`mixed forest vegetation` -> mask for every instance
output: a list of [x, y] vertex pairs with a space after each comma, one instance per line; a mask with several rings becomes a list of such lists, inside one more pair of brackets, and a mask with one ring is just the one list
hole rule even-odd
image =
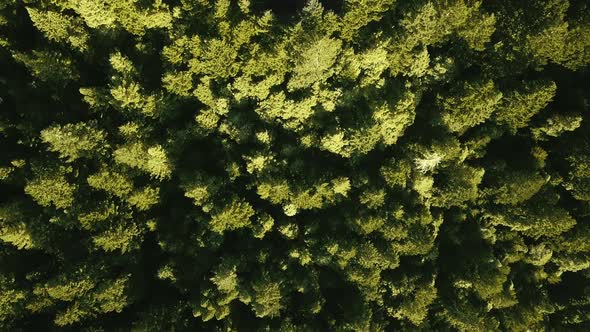
[[590, 2], [583, 0], [315, 0], [304, 1], [225, 0], [1, 0], [0, 5], [0, 331], [8, 331], [508, 331], [590, 331]]

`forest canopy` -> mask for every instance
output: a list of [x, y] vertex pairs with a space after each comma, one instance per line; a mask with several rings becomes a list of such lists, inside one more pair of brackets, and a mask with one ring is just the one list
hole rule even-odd
[[0, 331], [285, 331], [590, 331], [590, 2], [583, 0], [318, 0], [296, 1], [252, 0], [0, 0]]

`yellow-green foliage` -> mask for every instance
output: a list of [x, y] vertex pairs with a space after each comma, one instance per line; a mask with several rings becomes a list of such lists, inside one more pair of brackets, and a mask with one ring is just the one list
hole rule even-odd
[[242, 200], [235, 200], [228, 205], [222, 208], [220, 211], [213, 214], [209, 223], [211, 230], [217, 233], [223, 233], [224, 231], [237, 229], [250, 226], [251, 222], [250, 218], [254, 215], [254, 210], [250, 204]]
[[63, 170], [47, 169], [41, 169], [36, 175], [35, 177], [28, 181], [24, 189], [25, 193], [31, 196], [39, 205], [47, 207], [52, 205], [59, 209], [64, 209], [70, 207], [74, 203], [76, 187], [75, 185], [70, 183], [66, 178], [66, 174]]
[[251, 285], [253, 292], [252, 306], [256, 317], [270, 317], [270, 318], [278, 316], [283, 308], [281, 290], [281, 283], [273, 280], [268, 276], [264, 276], [260, 279], [255, 281]]
[[61, 42], [69, 44], [73, 48], [82, 51], [87, 51], [89, 35], [85, 30], [82, 25], [79, 18], [61, 14], [57, 12], [49, 11], [40, 11], [34, 8], [27, 8], [28, 13], [36, 28], [40, 30], [48, 39], [57, 42]]
[[518, 129], [526, 126], [531, 118], [538, 112], [545, 108], [552, 99], [555, 94], [557, 88], [554, 82], [531, 82], [525, 86], [523, 91], [515, 91], [505, 96], [501, 106], [495, 117], [498, 122], [507, 125], [513, 133]]
[[0, 9], [0, 331], [67, 330], [88, 332], [137, 331], [590, 331], [590, 121], [588, 84], [590, 59], [590, 6], [581, 0], [286, 0], [3, 0]]
[[82, 157], [90, 157], [100, 153], [106, 148], [105, 143], [105, 133], [81, 122], [76, 124], [69, 124], [62, 126], [55, 126], [44, 129], [41, 133], [41, 139], [50, 146], [49, 150], [59, 153], [60, 157], [65, 158], [70, 162]]
[[139, 248], [141, 241], [142, 230], [136, 225], [130, 222], [131, 223], [120, 223], [115, 227], [93, 236], [92, 240], [95, 245], [107, 252], [118, 250], [120, 250], [123, 254], [131, 250]]
[[438, 96], [438, 102], [441, 108], [441, 118], [443, 123], [448, 127], [450, 131], [462, 134], [468, 129], [482, 123], [488, 119], [496, 109], [496, 105], [500, 102], [502, 95], [497, 89], [491, 80], [486, 82], [466, 82], [460, 87], [456, 87], [449, 96]]
[[107, 170], [103, 170], [98, 173], [88, 176], [87, 181], [89, 185], [93, 188], [103, 190], [108, 192], [116, 196], [123, 197], [129, 194], [133, 189], [133, 183], [127, 178], [123, 174], [116, 172], [111, 172]]
[[113, 154], [115, 159], [118, 163], [142, 170], [159, 180], [163, 180], [171, 176], [172, 167], [164, 149], [159, 145], [149, 147], [141, 143], [131, 143], [122, 146], [115, 150]]

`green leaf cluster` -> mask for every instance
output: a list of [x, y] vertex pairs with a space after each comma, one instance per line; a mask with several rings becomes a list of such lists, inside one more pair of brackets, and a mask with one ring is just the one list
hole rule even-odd
[[590, 6], [584, 0], [316, 0], [294, 1], [246, 0], [0, 0], [0, 290], [0, 331], [590, 331], [590, 292]]

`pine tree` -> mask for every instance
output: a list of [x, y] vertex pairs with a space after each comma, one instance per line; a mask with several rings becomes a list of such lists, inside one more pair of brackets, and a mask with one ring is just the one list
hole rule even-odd
[[106, 136], [104, 132], [84, 123], [78, 123], [76, 124], [69, 124], [62, 126], [55, 126], [44, 129], [41, 133], [41, 139], [49, 145], [49, 150], [58, 153], [61, 158], [64, 158], [71, 162], [81, 157], [92, 157], [102, 152], [107, 147], [105, 143]]
[[502, 93], [499, 92], [492, 81], [482, 82], [466, 83], [461, 87], [455, 87], [451, 95], [447, 96], [438, 95], [438, 103], [441, 108], [441, 121], [450, 131], [462, 134], [468, 129], [486, 121], [492, 114], [495, 110], [502, 97]]
[[83, 52], [83, 51], [87, 51], [89, 35], [85, 30], [78, 17], [74, 17], [61, 14], [57, 12], [49, 11], [43, 11], [33, 8], [27, 8], [30, 17], [37, 29], [39, 29], [48, 39], [56, 42], [67, 43], [73, 48]]
[[70, 183], [66, 177], [66, 169], [62, 168], [55, 169], [49, 168], [40, 168], [35, 173], [35, 177], [28, 181], [24, 189], [26, 193], [32, 197], [39, 205], [46, 207], [53, 206], [59, 209], [64, 209], [72, 206], [75, 199], [76, 185]]

